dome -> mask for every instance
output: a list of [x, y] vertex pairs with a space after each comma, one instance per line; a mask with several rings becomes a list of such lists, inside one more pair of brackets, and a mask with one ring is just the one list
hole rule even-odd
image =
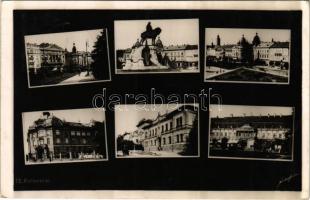
[[72, 52], [72, 53], [76, 53], [77, 49], [76, 51], [75, 43], [73, 43]]
[[241, 47], [242, 46], [246, 46], [248, 43], [243, 34], [240, 42]]
[[256, 34], [253, 39], [252, 44], [255, 46], [257, 46], [261, 43], [260, 38], [257, 33]]

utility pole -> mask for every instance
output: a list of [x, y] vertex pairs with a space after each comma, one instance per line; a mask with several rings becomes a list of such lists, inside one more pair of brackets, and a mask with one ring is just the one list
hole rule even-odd
[[85, 63], [87, 68], [87, 72], [86, 76], [89, 76], [89, 71], [90, 71], [88, 63], [88, 54], [87, 49], [88, 45], [88, 41], [86, 41], [86, 55], [85, 53], [86, 57]]

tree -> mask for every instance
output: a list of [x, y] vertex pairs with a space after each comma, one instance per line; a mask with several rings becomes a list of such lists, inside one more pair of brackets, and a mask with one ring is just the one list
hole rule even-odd
[[224, 137], [223, 137], [221, 141], [221, 147], [223, 150], [227, 148], [228, 138]]
[[93, 62], [91, 65], [93, 76], [97, 79], [104, 79], [108, 78], [109, 74], [109, 63], [107, 47], [107, 41], [105, 31], [103, 30], [97, 38], [97, 40], [93, 46], [94, 48], [91, 54], [92, 60], [93, 58]]
[[94, 129], [97, 130], [101, 130], [96, 134], [95, 139], [95, 141], [94, 142], [98, 144], [98, 147], [96, 153], [99, 153], [101, 155], [106, 156], [106, 142], [105, 133], [103, 131], [105, 130], [104, 126], [104, 122], [95, 122], [94, 125]]
[[244, 150], [247, 145], [247, 140], [241, 139], [242, 140], [238, 140], [240, 141], [238, 142], [241, 149], [242, 150]]

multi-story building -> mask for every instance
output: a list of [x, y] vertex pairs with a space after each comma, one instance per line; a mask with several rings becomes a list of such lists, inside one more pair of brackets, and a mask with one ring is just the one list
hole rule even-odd
[[77, 67], [79, 68], [83, 68], [87, 69], [93, 61], [91, 57], [91, 53], [86, 51], [77, 51], [75, 44], [74, 42], [73, 44], [72, 51], [70, 52], [66, 52], [66, 66], [70, 67], [73, 69]]
[[61, 71], [65, 65], [67, 67], [70, 69], [70, 67], [80, 67], [85, 68], [89, 67], [92, 62], [91, 53], [86, 51], [77, 51], [74, 43], [71, 53], [55, 44], [47, 43], [41, 43], [40, 45], [29, 43], [26, 44], [27, 60], [27, 65], [30, 72], [34, 72], [36, 74], [39, 69], [44, 68], [48, 68], [52, 69], [56, 67], [60, 68]]
[[37, 70], [41, 68], [41, 59], [42, 57], [40, 47], [39, 45], [30, 43], [26, 43], [26, 50], [27, 54], [26, 58], [27, 62], [28, 70], [34, 73], [37, 73]]
[[217, 36], [217, 45], [212, 44], [206, 46], [207, 51], [206, 53], [207, 57], [206, 60], [210, 62], [226, 60], [227, 61], [232, 60], [230, 61], [243, 62], [252, 62], [250, 61], [260, 62], [263, 64], [271, 66], [280, 66], [284, 68], [288, 69], [289, 63], [289, 42], [277, 42], [273, 40], [269, 42], [265, 42], [261, 41], [257, 33], [256, 34], [251, 45], [242, 35], [241, 39], [237, 44], [223, 45], [220, 44], [220, 35]]
[[[159, 114], [155, 119], [143, 119], [138, 122], [137, 127], [138, 129], [135, 135], [136, 142], [138, 142], [142, 144], [144, 148], [144, 151], [161, 151], [159, 150], [168, 151], [174, 151], [179, 152], [183, 150], [185, 146], [188, 141], [189, 133], [193, 129], [195, 120], [197, 116], [197, 111], [194, 106], [188, 105], [184, 105], [175, 110], [168, 113], [163, 114]], [[193, 134], [198, 134], [197, 132]]]
[[65, 50], [57, 45], [56, 44], [46, 43], [42, 43], [38, 46], [40, 46], [41, 58], [41, 66], [44, 67], [50, 67], [59, 66], [63, 66], [65, 62]]
[[282, 67], [288, 68], [289, 58], [289, 42], [275, 42], [270, 46], [269, 55], [269, 65], [280, 65], [280, 63], [284, 63], [282, 64], [286, 66], [284, 66]]
[[224, 138], [228, 138], [228, 145], [232, 145], [237, 144], [240, 140], [244, 140], [248, 141], [247, 146], [249, 148], [253, 148], [254, 142], [254, 138], [271, 141], [276, 140], [285, 140], [290, 135], [292, 135], [292, 115], [283, 116], [277, 115], [270, 115], [266, 116], [234, 116], [219, 118], [211, 118], [210, 138], [210, 143], [213, 143], [215, 141], [220, 142]]
[[177, 68], [178, 67], [197, 67], [198, 65], [198, 45], [170, 45], [172, 46], [167, 46], [163, 48], [162, 56], [166, 56], [164, 55], [168, 56], [169, 60], [175, 62]]
[[69, 122], [60, 119], [52, 115], [48, 112], [44, 112], [42, 117], [37, 120], [29, 127], [27, 135], [28, 151], [28, 158], [38, 158], [38, 148], [42, 148], [49, 151], [50, 156], [54, 158], [70, 158], [74, 159], [79, 157], [79, 155], [84, 154], [95, 154], [99, 153], [100, 155], [105, 154], [102, 150], [101, 146], [105, 144], [105, 141], [98, 141], [98, 138], [105, 138], [100, 136], [105, 135], [104, 122], [91, 121], [89, 124], [84, 124], [77, 122]]
[[254, 62], [255, 61], [262, 61], [266, 64], [269, 64], [269, 59], [270, 61], [269, 54], [270, 48], [273, 44], [273, 42], [263, 42], [259, 44], [258, 45], [253, 47]]

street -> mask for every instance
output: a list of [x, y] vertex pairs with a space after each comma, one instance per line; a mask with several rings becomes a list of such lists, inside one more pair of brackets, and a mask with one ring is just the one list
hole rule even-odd
[[61, 84], [74, 83], [81, 82], [85, 82], [95, 80], [94, 75], [93, 77], [92, 72], [89, 72], [89, 74], [87, 77], [87, 71], [83, 71], [85, 72], [81, 72], [81, 73], [67, 79], [59, 83]]

